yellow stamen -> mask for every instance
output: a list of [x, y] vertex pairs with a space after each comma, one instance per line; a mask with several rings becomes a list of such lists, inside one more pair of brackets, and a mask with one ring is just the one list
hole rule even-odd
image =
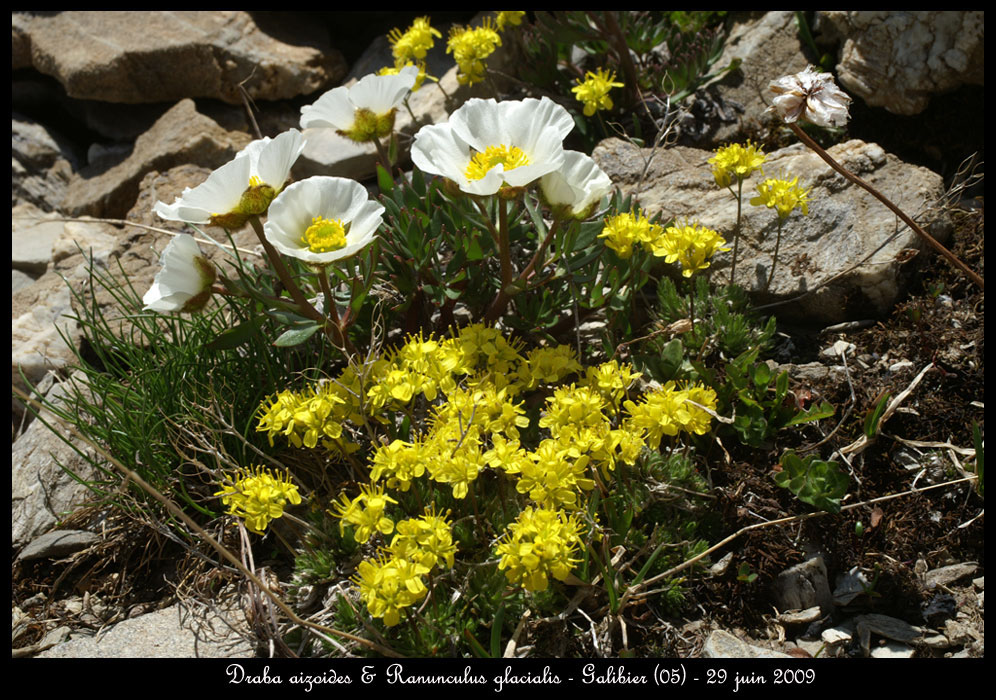
[[471, 160], [465, 172], [466, 177], [470, 180], [479, 180], [485, 177], [489, 171], [498, 165], [503, 165], [506, 172], [515, 168], [529, 164], [528, 156], [519, 148], [515, 146], [510, 147], [503, 145], [489, 146], [485, 151], [476, 153]]
[[346, 246], [347, 242], [346, 235], [346, 228], [341, 221], [325, 219], [319, 216], [312, 219], [312, 225], [307, 228], [303, 236], [303, 241], [313, 253], [322, 253], [340, 249]]

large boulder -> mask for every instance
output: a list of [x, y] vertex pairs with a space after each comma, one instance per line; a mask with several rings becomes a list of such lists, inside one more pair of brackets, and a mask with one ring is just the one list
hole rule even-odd
[[842, 41], [837, 68], [840, 85], [872, 106], [880, 106], [896, 114], [913, 115], [924, 111], [932, 96], [955, 90], [962, 85], [984, 85], [984, 11], [829, 11], [819, 13], [820, 28], [825, 37]]
[[[904, 279], [901, 266], [910, 258], [908, 250], [924, 248], [917, 235], [897, 222], [895, 215], [864, 189], [851, 184], [800, 143], [768, 154], [764, 169], [771, 177], [783, 173], [799, 177], [800, 184], [810, 189], [808, 217], [795, 210], [785, 223], [778, 261], [770, 288], [766, 285], [776, 241], [777, 217], [769, 208], [748, 204], [762, 175], [756, 171], [743, 185], [743, 213], [736, 282], [765, 302], [794, 301], [779, 307], [776, 313], [827, 324], [889, 311], [901, 293]], [[714, 152], [684, 147], [661, 150], [641, 149], [620, 139], [607, 139], [596, 148], [592, 156], [625, 194], [635, 196], [648, 214], [660, 213], [663, 220], [691, 220], [718, 231], [732, 244], [737, 212], [736, 198], [715, 184], [708, 161]], [[943, 195], [943, 178], [927, 169], [906, 164], [877, 145], [853, 139], [828, 149], [835, 159], [912, 214], [929, 210]], [[920, 220], [936, 238], [945, 239], [950, 232], [950, 221], [938, 213]], [[727, 281], [732, 253], [720, 253], [714, 258], [711, 272], [718, 280]], [[652, 155], [645, 177], [640, 177]]]
[[86, 215], [111, 218], [123, 218], [137, 199], [140, 181], [148, 172], [165, 170], [180, 164], [192, 164], [214, 169], [229, 161], [252, 139], [247, 133], [227, 130], [208, 117], [198, 112], [192, 99], [183, 99], [167, 112], [146, 132], [137, 139], [130, 155], [122, 162], [100, 173], [86, 167], [71, 181], [63, 203], [63, 211], [70, 216]]
[[346, 73], [345, 58], [329, 45], [326, 30], [303, 16], [259, 16], [237, 11], [68, 11], [12, 14], [12, 69], [29, 67], [56, 78], [71, 97], [119, 103], [171, 102], [188, 97], [211, 97], [235, 104], [242, 100], [238, 86], [244, 81], [249, 95], [256, 100], [277, 100], [309, 94], [337, 84]]

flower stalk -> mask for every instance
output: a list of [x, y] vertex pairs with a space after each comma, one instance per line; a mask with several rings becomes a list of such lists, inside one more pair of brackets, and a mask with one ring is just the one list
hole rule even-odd
[[884, 195], [868, 183], [842, 166], [799, 127], [797, 123], [792, 122], [787, 125], [795, 132], [796, 136], [830, 166], [834, 170], [851, 182], [861, 187], [874, 196], [900, 218], [907, 225], [955, 267], [964, 272], [980, 289], [984, 290], [984, 280], [956, 256], [917, 224], [896, 205]]

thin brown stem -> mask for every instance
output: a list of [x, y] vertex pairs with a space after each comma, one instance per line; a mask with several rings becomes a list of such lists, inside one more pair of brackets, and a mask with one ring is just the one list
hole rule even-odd
[[307, 317], [318, 322], [324, 322], [325, 318], [309, 301], [292, 278], [280, 255], [273, 247], [266, 238], [263, 230], [263, 226], [258, 216], [249, 216], [249, 222], [263, 247], [273, 268], [284, 287], [289, 293], [301, 312]]
[[819, 156], [834, 170], [853, 183], [861, 187], [874, 196], [900, 218], [907, 225], [954, 266], [963, 271], [979, 288], [984, 290], [984, 280], [955, 255], [934, 238], [926, 232], [888, 198], [868, 183], [842, 166], [834, 159], [795, 123], [788, 124], [800, 140]]

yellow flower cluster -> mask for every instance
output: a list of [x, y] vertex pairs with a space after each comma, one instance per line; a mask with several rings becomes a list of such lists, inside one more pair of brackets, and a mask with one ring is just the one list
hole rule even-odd
[[750, 200], [750, 204], [757, 206], [762, 205], [776, 210], [780, 219], [784, 220], [796, 208], [800, 209], [804, 215], [808, 215], [808, 199], [809, 189], [804, 189], [798, 185], [798, 176], [789, 181], [785, 179], [769, 178], [757, 184], [758, 195]]
[[248, 529], [257, 534], [264, 534], [270, 520], [281, 517], [287, 504], [296, 505], [301, 503], [301, 497], [296, 486], [290, 482], [290, 477], [288, 473], [274, 477], [270, 470], [258, 467], [238, 470], [234, 484], [225, 486], [213, 495], [221, 497], [222, 503], [229, 508], [230, 513], [243, 519]]
[[396, 65], [402, 65], [406, 62], [424, 60], [428, 52], [434, 45], [434, 37], [442, 38], [440, 32], [431, 27], [429, 17], [417, 17], [405, 32], [401, 32], [399, 28], [394, 28], [388, 35]]
[[356, 542], [365, 543], [376, 531], [386, 535], [391, 533], [394, 529], [394, 522], [383, 514], [389, 503], [397, 504], [396, 500], [386, 495], [383, 488], [375, 485], [366, 485], [361, 487], [361, 491], [359, 495], [352, 499], [342, 493], [338, 502], [333, 503], [333, 515], [340, 519], [340, 532], [344, 534], [346, 523], [352, 525], [354, 529], [354, 538]]
[[730, 250], [722, 247], [726, 242], [716, 231], [697, 225], [670, 226], [666, 229], [664, 235], [652, 244], [652, 253], [658, 257], [664, 257], [667, 263], [680, 262], [683, 276], [691, 277], [695, 272], [709, 267], [711, 258], [716, 252]]
[[486, 18], [482, 26], [474, 28], [459, 26], [454, 26], [450, 31], [447, 46], [447, 53], [452, 53], [458, 66], [458, 82], [463, 85], [472, 85], [484, 80], [485, 67], [485, 61], [501, 44], [501, 38], [490, 18]]
[[624, 405], [630, 417], [623, 424], [629, 427], [631, 431], [641, 431], [648, 446], [652, 449], [658, 449], [663, 436], [674, 436], [682, 431], [700, 435], [708, 432], [712, 418], [709, 412], [702, 408], [715, 412], [717, 404], [717, 396], [714, 390], [699, 384], [683, 385], [670, 381], [660, 389], [645, 394], [639, 403], [625, 400]]
[[498, 31], [504, 31], [507, 27], [514, 26], [520, 26], [526, 13], [525, 11], [498, 11], [496, 14], [496, 23]]
[[729, 187], [734, 181], [741, 182], [756, 170], [760, 169], [765, 161], [766, 157], [760, 147], [747, 141], [746, 145], [734, 144], [717, 149], [716, 154], [707, 161], [713, 165], [713, 175], [718, 187]]
[[627, 212], [608, 218], [602, 232], [598, 237], [606, 239], [605, 245], [615, 251], [618, 256], [625, 259], [632, 256], [634, 244], [652, 245], [663, 233], [663, 229], [660, 225], [651, 223], [642, 212], [631, 213]]
[[376, 618], [382, 618], [388, 627], [396, 626], [400, 622], [402, 610], [419, 602], [426, 596], [427, 589], [422, 578], [429, 571], [428, 567], [410, 560], [382, 556], [373, 561], [367, 560], [360, 562], [354, 580], [371, 615]]
[[394, 75], [399, 73], [402, 68], [413, 65], [418, 68], [419, 72], [412, 90], [417, 91], [422, 85], [426, 77], [437, 80], [426, 73], [426, 53], [434, 47], [435, 37], [441, 38], [441, 33], [430, 25], [429, 17], [417, 17], [405, 32], [395, 27], [388, 35], [394, 61], [393, 67], [385, 67], [378, 71], [378, 75]]
[[717, 232], [698, 225], [671, 226], [666, 229], [659, 225], [651, 223], [642, 212], [619, 214], [607, 219], [599, 237], [605, 239], [605, 245], [613, 250], [621, 259], [632, 257], [634, 247], [638, 244], [651, 251], [655, 257], [665, 257], [667, 263], [680, 263], [684, 277], [691, 277], [695, 272], [710, 267], [709, 259], [717, 252], [729, 250], [722, 247], [726, 242]]
[[510, 583], [523, 586], [527, 591], [544, 591], [548, 586], [550, 577], [563, 581], [580, 560], [577, 555], [581, 545], [580, 537], [582, 528], [577, 516], [546, 508], [526, 507], [509, 527], [495, 551], [500, 556], [499, 569], [504, 571]]
[[613, 87], [623, 87], [625, 83], [615, 82], [616, 77], [615, 72], [600, 68], [595, 72], [588, 71], [583, 80], [579, 79], [577, 85], [571, 89], [577, 100], [584, 103], [583, 114], [589, 117], [602, 110], [611, 110], [614, 104], [608, 94]]
[[397, 530], [390, 545], [380, 549], [376, 559], [361, 561], [354, 579], [371, 615], [376, 618], [382, 618], [388, 627], [398, 625], [403, 609], [420, 602], [428, 592], [423, 577], [439, 566], [452, 567], [456, 550], [447, 513], [442, 515], [436, 513], [434, 508], [427, 508], [423, 516], [404, 520], [398, 523]]

